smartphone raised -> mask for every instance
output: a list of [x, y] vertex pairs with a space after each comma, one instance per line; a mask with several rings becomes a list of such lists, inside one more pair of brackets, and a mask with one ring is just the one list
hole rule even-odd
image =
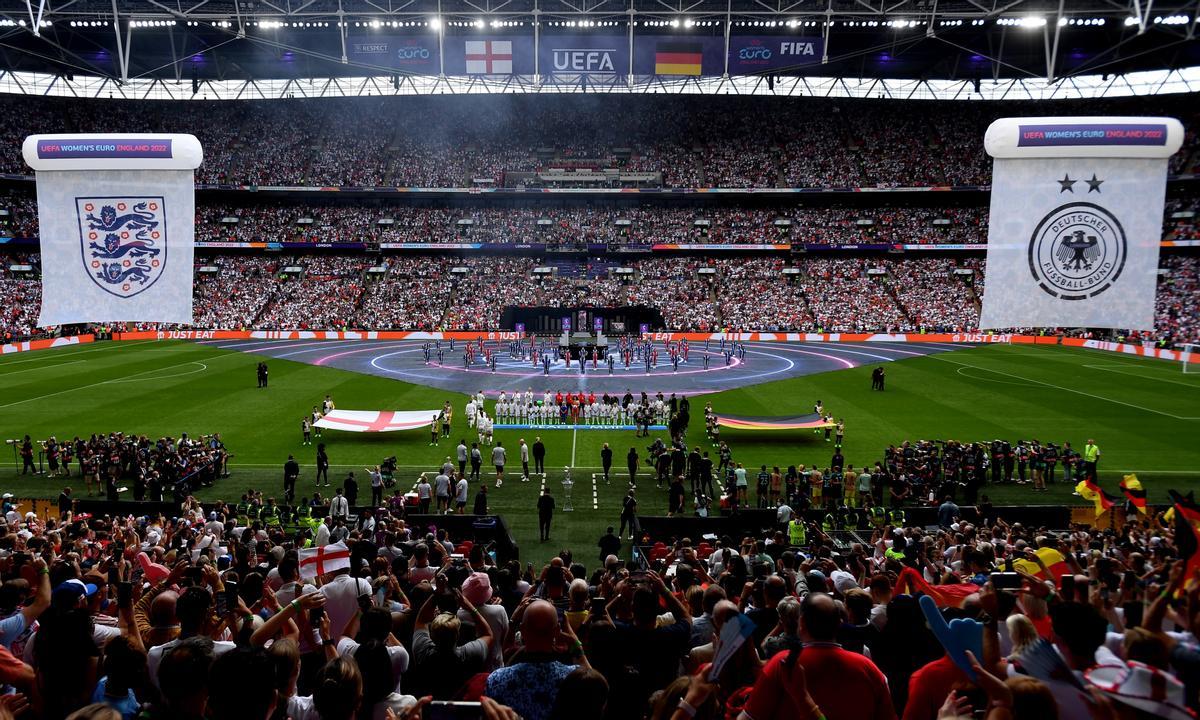
[[479, 702], [454, 701], [434, 701], [423, 707], [422, 720], [477, 720], [484, 717], [482, 707]]
[[132, 583], [129, 581], [121, 581], [117, 583], [117, 604], [120, 609], [128, 608], [132, 606]]
[[239, 586], [237, 582], [226, 582], [224, 585], [224, 598], [227, 611], [235, 610], [238, 606]]

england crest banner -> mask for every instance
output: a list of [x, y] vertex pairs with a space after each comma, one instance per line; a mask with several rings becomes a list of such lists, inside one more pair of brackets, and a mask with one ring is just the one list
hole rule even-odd
[[1077, 117], [1073, 118], [1006, 118], [995, 121], [986, 132], [985, 147], [994, 158], [985, 286], [980, 324], [983, 329], [1025, 327], [1074, 327], [1152, 329], [1168, 158], [1181, 147], [1183, 128], [1176, 119], [1153, 117]]
[[130, 134], [38, 135], [27, 137], [22, 150], [26, 163], [36, 171], [43, 289], [39, 326], [92, 322], [192, 322], [193, 242], [195, 209], [193, 171], [203, 159], [199, 143], [192, 135]]

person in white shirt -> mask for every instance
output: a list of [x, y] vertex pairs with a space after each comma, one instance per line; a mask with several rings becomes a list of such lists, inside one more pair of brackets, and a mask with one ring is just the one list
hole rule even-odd
[[433, 489], [425, 474], [422, 474], [416, 487], [418, 498], [418, 514], [428, 514], [433, 494]]
[[529, 448], [524, 439], [523, 438], [519, 440], [519, 445], [520, 461], [522, 465], [522, 482], [529, 482], [529, 465], [530, 453]]
[[456, 493], [455, 497], [456, 509], [457, 514], [464, 514], [467, 501], [468, 491], [469, 484], [465, 477], [461, 477], [456, 484]]
[[333, 521], [331, 517], [327, 516], [323, 522], [318, 527], [314, 540], [315, 547], [322, 547], [330, 543], [331, 524]]
[[340, 637], [349, 623], [359, 613], [359, 597], [365, 595], [369, 597], [371, 593], [370, 583], [364, 579], [352, 577], [347, 569], [335, 571], [335, 575], [318, 590], [326, 597], [325, 610], [329, 620], [330, 637]]
[[492, 461], [496, 471], [496, 488], [501, 487], [503, 482], [504, 468], [506, 461], [506, 451], [503, 447], [502, 443], [497, 443], [492, 452]]
[[349, 514], [349, 504], [348, 500], [343, 494], [343, 489], [339, 487], [336, 491], [335, 496], [331, 501], [329, 515], [335, 520], [348, 520]]

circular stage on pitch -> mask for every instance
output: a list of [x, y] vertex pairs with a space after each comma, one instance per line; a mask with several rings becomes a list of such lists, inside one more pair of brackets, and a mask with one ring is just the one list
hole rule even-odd
[[967, 346], [938, 343], [904, 344], [900, 343], [746, 342], [744, 355], [737, 354], [728, 361], [713, 341], [706, 354], [703, 343], [693, 343], [687, 359], [674, 368], [659, 342], [658, 366], [649, 368], [635, 360], [627, 369], [623, 362], [615, 364], [611, 372], [602, 358], [594, 369], [590, 360], [582, 374], [577, 361], [552, 363], [547, 374], [541, 364], [509, 357], [506, 342], [491, 343], [496, 356], [495, 370], [478, 358], [469, 368], [464, 362], [464, 342], [456, 342], [452, 351], [444, 340], [440, 360], [437, 349], [431, 346], [430, 359], [425, 362], [425, 341], [318, 341], [240, 340], [204, 342], [216, 347], [380, 376], [465, 393], [510, 391], [581, 390], [599, 393], [656, 392], [696, 395], [811, 374], [858, 367], [953, 350]]

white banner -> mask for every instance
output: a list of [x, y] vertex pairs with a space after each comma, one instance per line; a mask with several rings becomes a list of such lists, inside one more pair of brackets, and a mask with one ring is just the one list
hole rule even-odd
[[1152, 329], [1168, 157], [1172, 152], [1168, 135], [1179, 123], [1163, 118], [1017, 118], [997, 121], [988, 132], [988, 151], [996, 156], [993, 173], [985, 287], [980, 325], [982, 329], [1024, 327], [1080, 327]]
[[192, 323], [194, 199], [193, 174], [191, 170], [41, 171], [37, 175], [43, 293], [39, 326], [86, 322], [141, 321]]
[[22, 150], [27, 163], [36, 170], [43, 291], [39, 326], [69, 323], [137, 321], [192, 323], [193, 250], [195, 214], [193, 169], [201, 162], [201, 150], [194, 137], [185, 135], [129, 135], [43, 135], [27, 137]]

